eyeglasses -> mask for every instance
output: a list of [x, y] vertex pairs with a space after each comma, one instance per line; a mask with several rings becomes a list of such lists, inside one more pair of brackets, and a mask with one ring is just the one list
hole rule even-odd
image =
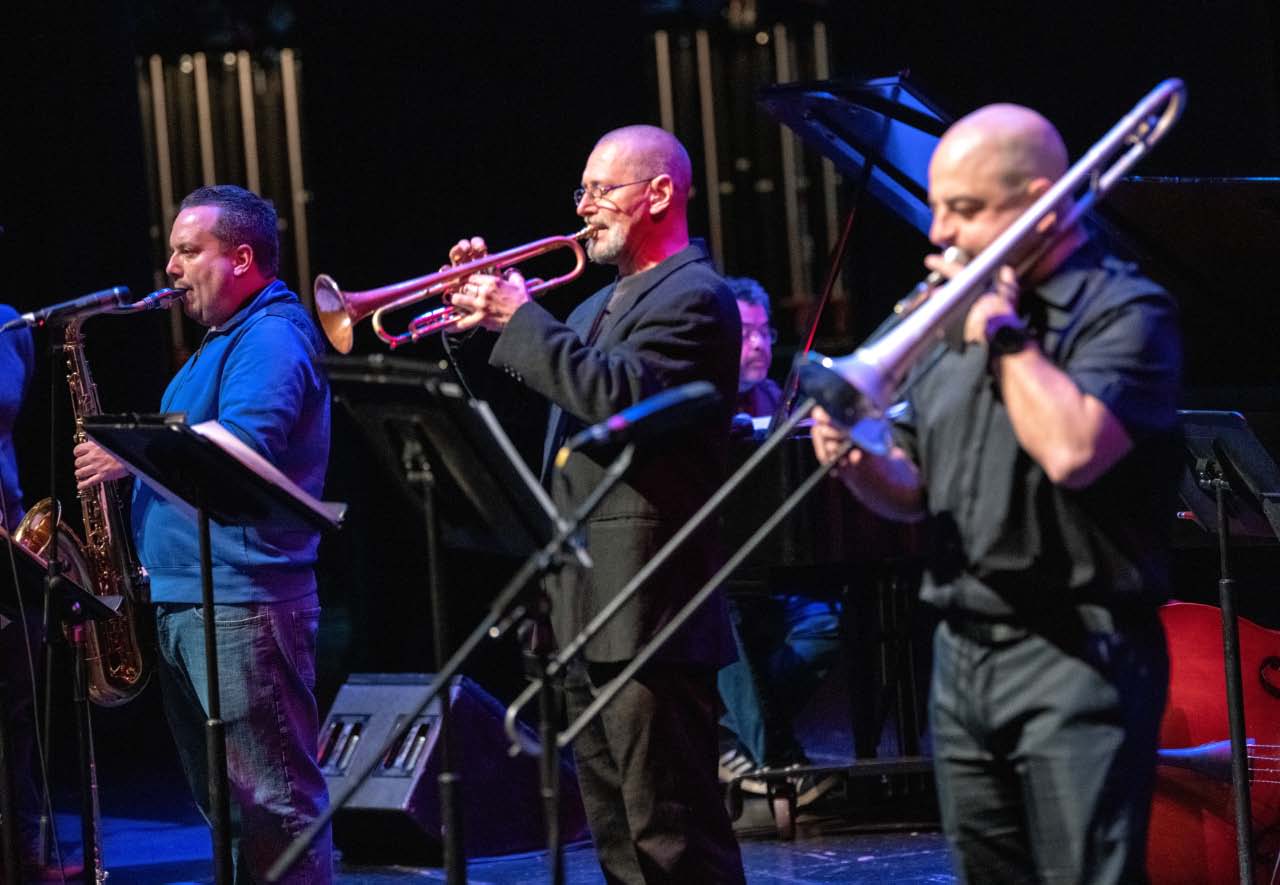
[[596, 184], [575, 189], [573, 193], [574, 207], [580, 205], [585, 196], [589, 194], [594, 202], [598, 202], [609, 193], [617, 189], [633, 185], [652, 181], [652, 177], [648, 178], [619, 184], [607, 185]]
[[766, 341], [770, 344], [776, 344], [778, 337], [778, 333], [776, 329], [770, 326], [764, 325], [742, 325], [742, 336], [744, 341], [748, 341], [753, 336], [758, 337], [762, 342]]

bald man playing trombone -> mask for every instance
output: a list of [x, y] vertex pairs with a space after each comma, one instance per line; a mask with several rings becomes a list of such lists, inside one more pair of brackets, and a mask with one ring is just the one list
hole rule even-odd
[[[542, 477], [551, 477], [550, 461], [568, 436], [663, 390], [698, 379], [712, 382], [723, 405], [711, 418], [638, 447], [632, 468], [586, 523], [586, 542], [596, 566], [590, 571], [568, 564], [548, 584], [553, 632], [560, 643], [568, 642], [598, 613], [714, 491], [724, 473], [729, 425], [736, 391], [741, 333], [736, 301], [700, 241], [689, 239], [686, 215], [692, 168], [683, 146], [670, 134], [653, 126], [630, 126], [607, 133], [594, 145], [573, 198], [577, 213], [590, 229], [585, 251], [593, 262], [616, 266], [618, 278], [578, 306], [562, 324], [532, 299], [521, 275], [473, 275], [451, 299], [465, 314], [457, 329], [483, 327], [499, 333], [489, 361], [552, 403]], [[716, 672], [734, 656], [724, 599], [716, 597], [697, 612], [579, 736], [574, 745], [584, 806], [607, 882], [742, 883], [741, 858], [720, 795], [717, 777]], [[564, 682], [569, 715], [576, 717], [717, 569], [719, 552], [713, 532], [701, 532], [594, 637]], [[601, 481], [611, 453], [572, 453], [550, 487], [561, 511], [573, 508]], [[483, 240], [461, 240], [449, 254], [455, 265], [484, 254]]]
[[[1181, 355], [1175, 307], [1167, 294], [1073, 225], [1019, 279], [1008, 265], [964, 317], [964, 346], [923, 361], [907, 380], [907, 411], [893, 424], [893, 447], [884, 457], [855, 449], [832, 467], [857, 498], [890, 519], [928, 522], [933, 549], [922, 597], [942, 612], [935, 638], [930, 710], [936, 777], [944, 828], [960, 879], [971, 882], [1145, 882], [1145, 849], [1158, 731], [1166, 694], [1168, 663], [1157, 609], [1168, 591], [1166, 539], [1180, 459], [1176, 415]], [[993, 104], [966, 116], [946, 131], [929, 166], [930, 238], [939, 249], [955, 245], [976, 257], [1066, 171], [1066, 149], [1052, 124], [1026, 107]], [[812, 439], [819, 458], [831, 462], [848, 432], [819, 408]], [[950, 276], [959, 269], [934, 255], [925, 264]], [[1016, 266], [1028, 249], [1016, 249], [1008, 261]]]

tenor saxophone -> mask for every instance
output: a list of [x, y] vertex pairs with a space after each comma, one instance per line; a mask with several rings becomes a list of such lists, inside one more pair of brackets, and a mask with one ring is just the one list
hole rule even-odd
[[[147, 609], [150, 584], [138, 560], [122, 502], [123, 481], [109, 481], [77, 493], [84, 523], [84, 540], [64, 526], [59, 528], [59, 559], [65, 562], [81, 585], [98, 596], [122, 598], [115, 617], [85, 625], [85, 647], [88, 698], [96, 704], [110, 708], [129, 702], [142, 691], [155, 667], [155, 631]], [[97, 390], [88, 368], [79, 318], [65, 324], [63, 344], [76, 444], [86, 441], [83, 418], [101, 413]], [[43, 554], [60, 508], [52, 499], [43, 499], [30, 510], [14, 532], [15, 541]]]

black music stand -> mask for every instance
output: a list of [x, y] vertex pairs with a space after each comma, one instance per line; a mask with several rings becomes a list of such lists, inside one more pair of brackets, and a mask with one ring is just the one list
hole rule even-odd
[[140, 479], [196, 518], [199, 533], [206, 665], [208, 674], [208, 718], [206, 726], [215, 881], [221, 885], [231, 882], [230, 810], [226, 768], [225, 724], [221, 720], [209, 522], [210, 518], [222, 525], [274, 525], [303, 530], [339, 528], [346, 506], [317, 501], [214, 421], [190, 427], [182, 414], [162, 415], [99, 415], [84, 418], [84, 429], [91, 438], [124, 463]]
[[[366, 359], [329, 359], [328, 365], [336, 402], [350, 410], [370, 445], [409, 494], [421, 499], [427, 555], [427, 594], [432, 615], [435, 670], [443, 670], [449, 651], [448, 607], [439, 568], [439, 546], [444, 545], [527, 557], [554, 537], [558, 515], [548, 496], [527, 468], [486, 403], [466, 398], [460, 386], [420, 363], [378, 356]], [[443, 833], [443, 865], [448, 882], [466, 881], [459, 777], [447, 702], [440, 707], [441, 769], [437, 780]], [[448, 500], [452, 504], [449, 522], [440, 521], [436, 500]]]
[[[14, 573], [7, 562], [0, 566], [0, 616], [19, 618], [21, 610], [36, 611], [44, 606], [44, 588], [48, 586], [50, 604], [58, 622], [66, 626], [73, 652], [74, 700], [77, 716], [77, 731], [82, 798], [81, 807], [81, 833], [86, 874], [94, 875], [100, 866], [96, 789], [96, 765], [90, 725], [90, 704], [87, 691], [87, 668], [85, 652], [85, 624], [91, 621], [101, 621], [116, 617], [122, 597], [99, 597], [85, 589], [60, 569], [53, 580], [49, 580], [50, 568], [46, 558], [13, 541], [10, 535], [0, 526], [0, 550], [13, 550], [17, 584], [13, 582]], [[11, 805], [12, 787], [3, 711], [8, 699], [0, 698], [0, 779], [0, 814], [3, 818], [2, 835], [5, 857], [5, 881], [20, 882], [16, 862], [16, 842], [12, 831], [14, 810]], [[21, 596], [22, 610], [18, 605]]]
[[1179, 496], [1205, 530], [1217, 533], [1220, 556], [1219, 594], [1223, 629], [1223, 640], [1232, 777], [1235, 799], [1238, 862], [1241, 882], [1253, 882], [1253, 844], [1248, 764], [1234, 580], [1229, 576], [1228, 549], [1231, 534], [1280, 539], [1280, 469], [1248, 427], [1242, 414], [1224, 411], [1180, 411], [1187, 462]]
[[[327, 365], [336, 400], [352, 411], [372, 445], [423, 501], [429, 560], [428, 582], [435, 622], [436, 674], [428, 692], [363, 767], [351, 774], [347, 791], [332, 800], [325, 817], [311, 826], [273, 865], [267, 880], [277, 881], [325, 823], [345, 804], [485, 638], [497, 637], [523, 621], [545, 619], [547, 606], [534, 578], [558, 567], [566, 554], [589, 568], [590, 560], [574, 539], [578, 522], [589, 514], [630, 463], [630, 448], [618, 459], [608, 479], [572, 520], [562, 519], [485, 402], [468, 398], [460, 386], [419, 363], [379, 356], [366, 359], [328, 359]], [[495, 597], [488, 614], [445, 661], [444, 604], [437, 567], [436, 549], [440, 536], [434, 502], [441, 491], [459, 505], [465, 525], [452, 527], [454, 538], [478, 545], [485, 539], [506, 553], [525, 557], [525, 563]], [[457, 777], [446, 738], [446, 704], [441, 704], [442, 764], [439, 780], [446, 875], [449, 882], [466, 881]], [[559, 761], [553, 737], [542, 742], [547, 754], [541, 774], [549, 846], [554, 860], [559, 832], [558, 784]], [[555, 725], [546, 717], [543, 722], [544, 738]]]

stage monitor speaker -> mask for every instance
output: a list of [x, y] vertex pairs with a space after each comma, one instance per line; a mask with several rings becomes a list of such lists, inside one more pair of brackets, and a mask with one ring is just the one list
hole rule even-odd
[[[456, 676], [447, 693], [451, 730], [460, 780], [458, 792], [462, 806], [464, 853], [471, 858], [531, 851], [546, 847], [537, 760], [525, 755], [512, 758], [502, 724], [505, 708], [472, 680]], [[436, 697], [334, 819], [334, 840], [349, 861], [439, 864], [441, 856], [441, 819], [437, 789], [442, 753], [439, 741], [440, 698]], [[419, 706], [431, 683], [432, 674], [352, 674], [337, 695], [320, 733], [319, 762], [332, 796], [347, 787], [349, 773], [359, 769], [369, 753], [377, 752], [396, 728]], [[560, 826], [565, 842], [588, 837], [573, 765], [562, 755]]]

